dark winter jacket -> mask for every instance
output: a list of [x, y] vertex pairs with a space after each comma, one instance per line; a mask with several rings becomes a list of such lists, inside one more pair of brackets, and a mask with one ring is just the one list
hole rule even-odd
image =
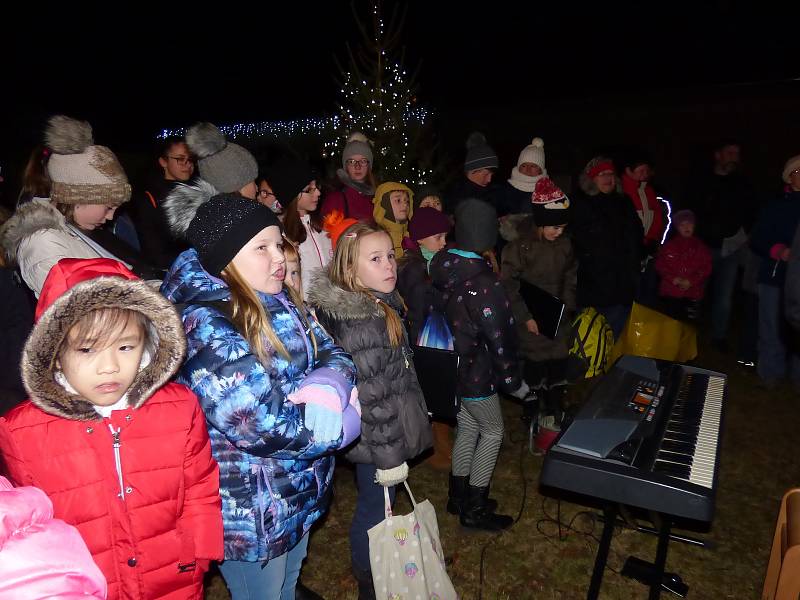
[[[343, 348], [351, 354], [357, 370], [357, 386], [362, 411], [361, 438], [346, 454], [347, 459], [357, 463], [375, 464], [380, 470], [393, 468], [417, 456], [432, 445], [432, 435], [425, 401], [418, 382], [407, 340], [397, 347], [391, 347], [383, 310], [374, 300], [362, 292], [351, 292], [333, 285], [325, 272], [319, 272], [310, 284], [308, 300], [324, 327]], [[401, 302], [396, 291], [389, 295], [376, 294], [393, 309], [400, 310]]]
[[20, 365], [22, 350], [33, 325], [33, 311], [30, 294], [18, 278], [14, 271], [0, 267], [0, 331], [4, 332], [0, 349], [0, 416], [27, 397], [21, 378]]
[[[711, 274], [712, 266], [712, 257], [708, 248], [704, 243], [694, 236], [687, 238], [677, 235], [660, 247], [655, 263], [655, 268], [660, 278], [659, 287], [659, 295], [674, 298], [685, 298], [696, 300], [703, 298], [705, 282]], [[676, 278], [687, 279], [691, 285], [687, 290], [683, 290], [672, 282]]]
[[573, 313], [576, 307], [576, 292], [577, 264], [570, 239], [564, 235], [552, 242], [539, 238], [538, 231], [531, 217], [518, 226], [519, 236], [504, 248], [502, 256], [502, 270], [501, 277], [510, 299], [520, 343], [520, 353], [529, 361], [545, 361], [565, 358], [568, 352], [567, 341], [569, 330], [569, 319], [565, 315], [555, 340], [530, 333], [525, 324], [530, 319], [537, 320], [537, 315], [531, 313], [519, 293], [520, 281], [526, 281], [565, 301], [565, 313]]
[[431, 261], [430, 272], [434, 285], [442, 295], [447, 319], [454, 337], [454, 348], [460, 359], [459, 365], [457, 394], [463, 398], [480, 398], [490, 396], [500, 390], [507, 393], [515, 392], [521, 385], [521, 372], [517, 357], [517, 339], [510, 301], [499, 279], [486, 260], [474, 253], [452, 249], [437, 253]]
[[428, 316], [433, 309], [442, 311], [441, 295], [437, 294], [427, 270], [427, 263], [419, 249], [406, 251], [403, 257], [398, 263], [398, 278], [397, 289], [406, 304], [407, 312], [406, 317], [411, 343], [415, 345]]
[[445, 193], [444, 202], [444, 210], [449, 214], [453, 215], [457, 206], [462, 200], [470, 198], [475, 198], [483, 200], [491, 204], [497, 209], [502, 198], [502, 186], [495, 183], [491, 183], [487, 186], [483, 187], [475, 184], [464, 175]]
[[579, 264], [578, 272], [577, 303], [579, 307], [603, 307], [615, 305], [630, 305], [634, 299], [640, 274], [640, 259], [642, 250], [643, 230], [641, 222], [629, 199], [621, 193], [613, 192], [609, 194], [596, 193], [596, 195], [576, 194], [573, 199], [570, 229], [573, 245]]
[[533, 210], [532, 200], [532, 192], [523, 191], [518, 189], [508, 182], [506, 182], [499, 187], [497, 210], [498, 217], [515, 214], [532, 214]]
[[787, 319], [795, 330], [800, 331], [800, 224], [795, 231], [791, 248], [791, 254], [788, 263], [784, 289], [785, 293], [785, 314]]
[[131, 214], [134, 221], [141, 246], [141, 255], [144, 260], [158, 269], [166, 270], [180, 253], [189, 247], [186, 243], [175, 239], [168, 226], [161, 203], [179, 182], [166, 180], [159, 174], [152, 177], [141, 187], [134, 191], [131, 201]]
[[720, 249], [724, 238], [733, 236], [742, 228], [747, 232], [751, 231], [757, 212], [754, 191], [746, 178], [738, 173], [734, 173], [724, 176], [712, 173], [692, 183], [687, 195], [690, 199], [689, 206], [695, 213], [697, 220], [696, 234], [712, 249]]
[[780, 260], [780, 255], [786, 248], [791, 246], [795, 231], [800, 221], [800, 192], [791, 191], [785, 193], [782, 198], [767, 205], [761, 213], [751, 233], [751, 247], [756, 254], [762, 258], [758, 279], [759, 283], [775, 286], [783, 286], [786, 274], [786, 261]]
[[230, 300], [230, 290], [222, 281], [209, 275], [201, 266], [196, 251], [192, 248], [178, 256], [160, 290], [171, 302], [184, 304], [181, 314], [188, 343], [187, 358], [176, 379], [191, 388], [198, 398], [206, 418], [214, 457], [219, 464], [226, 559], [251, 562], [267, 560], [290, 551], [327, 510], [334, 467], [333, 452], [339, 448], [341, 439], [331, 442], [317, 442], [305, 424], [305, 408], [287, 400], [287, 396], [301, 388], [313, 373], [319, 383], [325, 383], [349, 397], [355, 381], [355, 369], [351, 359], [315, 321], [311, 321], [317, 344], [316, 358], [297, 311], [284, 292], [274, 295], [258, 294], [271, 317], [273, 329], [291, 356], [288, 360], [273, 351], [268, 366], [263, 365], [227, 315], [217, 308], [203, 303]]

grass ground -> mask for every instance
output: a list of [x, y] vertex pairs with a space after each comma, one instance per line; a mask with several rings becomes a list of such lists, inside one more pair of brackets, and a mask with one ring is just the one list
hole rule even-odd
[[[678, 572], [690, 587], [690, 599], [759, 599], [780, 498], [786, 489], [800, 482], [800, 467], [794, 445], [797, 428], [797, 396], [788, 386], [771, 392], [759, 388], [755, 373], [742, 371], [732, 359], [707, 350], [698, 365], [727, 372], [729, 377], [716, 514], [710, 532], [699, 535], [713, 543], [713, 548], [702, 548], [671, 542], [666, 570]], [[523, 473], [527, 483], [527, 495], [519, 522], [500, 536], [465, 532], [445, 510], [448, 476], [423, 464], [412, 469], [409, 481], [418, 500], [428, 497], [436, 508], [445, 554], [453, 559], [448, 572], [462, 599], [479, 598], [481, 555], [484, 551], [482, 599], [585, 599], [601, 527], [583, 505], [560, 503], [560, 521], [574, 526], [559, 540], [558, 528], [551, 518], [556, 516], [557, 502], [538, 493], [538, 478], [543, 458], [527, 453], [517, 405], [506, 403], [504, 408], [508, 433], [493, 479], [492, 495], [499, 500], [501, 511], [517, 516], [522, 503]], [[357, 598], [355, 579], [350, 576], [348, 527], [354, 505], [355, 489], [352, 470], [341, 460], [335, 476], [335, 498], [326, 521], [311, 535], [308, 558], [300, 579], [328, 600]], [[620, 528], [615, 534], [601, 595], [604, 600], [647, 598], [647, 588], [616, 573], [631, 553], [650, 561], [655, 557], [656, 538]], [[220, 576], [210, 576], [206, 599], [223, 600], [229, 597]], [[397, 512], [409, 512], [409, 505], [403, 493], [398, 493]]]

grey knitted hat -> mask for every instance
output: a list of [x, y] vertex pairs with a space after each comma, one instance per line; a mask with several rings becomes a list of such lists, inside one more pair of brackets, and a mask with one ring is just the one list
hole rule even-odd
[[198, 159], [198, 168], [200, 176], [214, 186], [219, 192], [226, 193], [236, 192], [249, 183], [254, 181], [258, 174], [258, 167], [255, 159], [251, 153], [240, 145], [228, 142], [222, 132], [214, 124], [204, 122], [195, 124], [186, 131], [186, 142], [189, 149]]
[[484, 168], [497, 168], [499, 164], [498, 158], [495, 152], [488, 144], [484, 135], [479, 132], [473, 132], [469, 137], [466, 144], [467, 148], [467, 152], [464, 165], [464, 172], [468, 172]]
[[373, 153], [368, 140], [361, 132], [354, 132], [349, 136], [342, 155], [342, 167], [346, 169], [346, 161], [355, 155], [361, 155], [366, 157], [369, 162], [371, 167], [373, 163]]
[[493, 206], [482, 200], [474, 198], [464, 200], [457, 205], [455, 212], [455, 227], [456, 243], [459, 249], [480, 253], [493, 248], [497, 243], [498, 225], [496, 210]]

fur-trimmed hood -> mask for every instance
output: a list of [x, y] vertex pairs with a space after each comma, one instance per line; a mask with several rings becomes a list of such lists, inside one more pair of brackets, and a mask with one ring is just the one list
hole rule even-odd
[[158, 389], [169, 382], [182, 364], [186, 348], [183, 326], [172, 304], [144, 281], [135, 276], [120, 263], [110, 259], [61, 259], [51, 270], [43, 287], [36, 313], [37, 321], [24, 349], [21, 364], [23, 381], [33, 403], [47, 413], [74, 420], [90, 420], [100, 418], [93, 405], [81, 396], [68, 392], [56, 379], [56, 359], [58, 351], [70, 328], [79, 320], [93, 310], [108, 308], [132, 309], [146, 316], [149, 324], [152, 343], [150, 362], [139, 372], [127, 393], [128, 403], [131, 408], [138, 408]]
[[331, 283], [327, 270], [319, 270], [313, 276], [309, 287], [307, 301], [310, 306], [323, 311], [334, 320], [363, 320], [373, 318], [384, 318], [384, 313], [374, 298], [379, 298], [396, 310], [400, 311], [402, 304], [399, 294], [396, 290], [389, 294], [377, 294], [372, 299], [367, 293], [347, 291]]
[[51, 229], [60, 230], [66, 230], [67, 224], [65, 217], [47, 200], [35, 199], [19, 207], [14, 214], [0, 229], [0, 239], [8, 264], [12, 266], [16, 265], [18, 260], [17, 253], [21, 242], [38, 231]]

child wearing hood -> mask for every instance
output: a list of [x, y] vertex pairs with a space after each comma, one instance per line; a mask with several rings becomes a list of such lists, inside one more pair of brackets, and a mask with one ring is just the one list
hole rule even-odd
[[40, 487], [53, 502], [54, 516], [78, 528], [93, 558], [108, 581], [108, 599], [203, 599], [203, 576], [211, 561], [223, 558], [223, 535], [218, 465], [213, 459], [205, 420], [195, 395], [182, 385], [170, 382], [183, 361], [186, 345], [180, 320], [169, 302], [116, 260], [102, 259], [61, 259], [50, 271], [44, 283], [36, 313], [36, 323], [24, 349], [22, 361], [23, 380], [31, 398], [0, 419], [0, 454], [15, 485]]
[[373, 199], [373, 216], [376, 224], [383, 228], [390, 235], [395, 251], [395, 256], [398, 260], [404, 255], [403, 240], [408, 237], [408, 224], [413, 214], [413, 201], [414, 195], [410, 188], [400, 182], [387, 182], [379, 185]]

